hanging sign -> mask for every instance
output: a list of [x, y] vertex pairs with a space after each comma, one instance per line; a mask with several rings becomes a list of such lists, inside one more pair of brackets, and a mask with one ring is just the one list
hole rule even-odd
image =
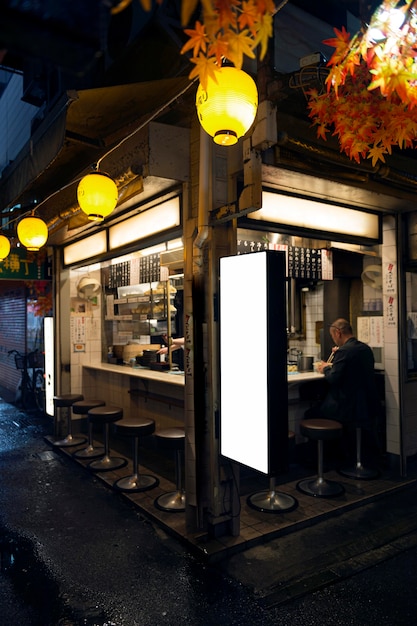
[[49, 263], [45, 254], [33, 253], [23, 248], [14, 248], [4, 260], [0, 262], [0, 279], [15, 280], [42, 280], [51, 279]]

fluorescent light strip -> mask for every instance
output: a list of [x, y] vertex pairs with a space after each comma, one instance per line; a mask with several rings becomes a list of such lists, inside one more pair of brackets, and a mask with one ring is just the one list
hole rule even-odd
[[102, 230], [86, 238], [75, 243], [70, 244], [64, 247], [63, 253], [64, 257], [64, 264], [69, 265], [107, 252], [106, 231]]
[[179, 198], [175, 197], [152, 208], [144, 211], [109, 228], [109, 243], [111, 251], [115, 249], [133, 242], [174, 227], [180, 225], [180, 205]]
[[248, 214], [248, 218], [255, 220], [332, 233], [342, 234], [378, 240], [379, 235], [379, 220], [378, 215], [335, 205], [326, 204], [302, 198], [281, 195], [270, 192], [262, 192], [262, 208], [255, 212]]

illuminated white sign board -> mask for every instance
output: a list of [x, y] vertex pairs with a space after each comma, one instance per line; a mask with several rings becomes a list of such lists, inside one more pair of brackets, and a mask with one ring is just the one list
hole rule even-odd
[[54, 321], [52, 317], [44, 317], [44, 341], [45, 363], [44, 373], [45, 377], [45, 387], [46, 409], [46, 413], [52, 417], [54, 414], [54, 405], [53, 398], [55, 394], [54, 371]]
[[220, 364], [221, 396], [220, 419], [220, 451], [222, 455], [232, 460], [267, 474], [277, 472], [285, 468], [287, 461], [288, 429], [288, 410], [286, 336], [285, 279], [285, 254], [279, 252], [265, 251], [256, 253], [222, 258], [220, 262]]
[[335, 234], [348, 235], [356, 239], [363, 238], [379, 241], [380, 219], [378, 215], [355, 209], [314, 201], [309, 199], [283, 195], [265, 191], [262, 194], [262, 208], [247, 215], [248, 220], [283, 225], [288, 225], [294, 228], [301, 228]]

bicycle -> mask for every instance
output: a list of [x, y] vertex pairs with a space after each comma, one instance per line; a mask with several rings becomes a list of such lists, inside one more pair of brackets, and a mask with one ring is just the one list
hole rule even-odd
[[44, 364], [44, 354], [37, 350], [24, 354], [14, 349], [7, 352], [9, 356], [14, 355], [16, 369], [22, 372], [19, 388], [21, 405], [23, 409], [32, 409], [34, 408], [43, 413], [45, 412], [45, 387]]

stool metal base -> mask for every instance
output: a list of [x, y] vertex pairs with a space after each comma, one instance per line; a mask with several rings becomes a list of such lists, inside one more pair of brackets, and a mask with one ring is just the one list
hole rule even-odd
[[73, 446], [80, 445], [86, 442], [88, 440], [84, 437], [75, 437], [71, 435], [67, 435], [65, 438], [57, 441], [53, 442], [53, 445], [57, 447], [69, 447]]
[[269, 491], [263, 491], [255, 493], [247, 497], [247, 504], [252, 508], [259, 511], [274, 513], [287, 512], [295, 509], [298, 505], [297, 499], [287, 494], [273, 490]]
[[154, 503], [157, 508], [163, 511], [172, 512], [181, 512], [185, 511], [185, 507], [186, 499], [184, 491], [171, 491], [173, 492], [168, 492], [161, 495], [156, 499]]
[[342, 485], [334, 481], [326, 480], [320, 477], [318, 477], [311, 479], [311, 478], [300, 481], [297, 485], [297, 489], [304, 494], [316, 497], [335, 497], [343, 494], [345, 490]]
[[99, 447], [95, 448], [91, 445], [89, 445], [85, 448], [77, 451], [73, 453], [73, 458], [84, 459], [93, 459], [101, 457], [106, 453], [104, 447]]
[[94, 471], [101, 472], [110, 471], [121, 468], [127, 465], [127, 460], [123, 458], [119, 457], [113, 457], [106, 455], [106, 456], [91, 462], [88, 464], [88, 468]]
[[159, 484], [159, 480], [155, 476], [143, 474], [135, 474], [130, 476], [124, 477], [116, 481], [113, 485], [113, 487], [121, 491], [134, 492], [138, 492], [145, 491], [151, 489], [155, 487]]
[[340, 474], [346, 477], [355, 479], [364, 480], [371, 480], [377, 478], [379, 475], [379, 470], [372, 468], [365, 468], [361, 463], [357, 463], [356, 465], [350, 468], [344, 468], [338, 471]]

